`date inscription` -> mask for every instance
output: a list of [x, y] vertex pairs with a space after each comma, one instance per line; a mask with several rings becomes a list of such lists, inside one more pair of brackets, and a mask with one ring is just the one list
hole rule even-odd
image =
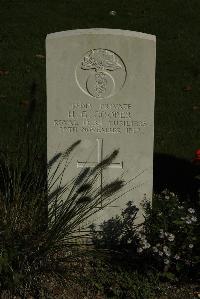
[[142, 132], [147, 125], [148, 125], [146, 121], [142, 120], [138, 120], [134, 112], [134, 108], [131, 103], [121, 104], [103, 103], [99, 104], [83, 103], [72, 103], [66, 111], [64, 119], [54, 119], [54, 126], [60, 130], [64, 131], [71, 134], [79, 133], [88, 134], [94, 133], [107, 134], [133, 134]]

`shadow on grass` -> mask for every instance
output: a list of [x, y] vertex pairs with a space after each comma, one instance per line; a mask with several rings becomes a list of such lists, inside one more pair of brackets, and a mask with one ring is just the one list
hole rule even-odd
[[191, 200], [194, 205], [198, 202], [198, 191], [200, 188], [200, 181], [197, 177], [200, 173], [200, 165], [196, 165], [191, 161], [184, 159], [178, 158], [174, 156], [160, 153], [154, 153], [154, 182], [153, 186], [154, 192], [159, 193], [165, 189], [167, 189], [181, 196], [179, 198], [187, 199]]

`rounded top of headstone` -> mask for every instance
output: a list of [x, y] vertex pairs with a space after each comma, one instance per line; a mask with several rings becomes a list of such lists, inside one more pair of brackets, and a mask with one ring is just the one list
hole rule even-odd
[[48, 34], [46, 38], [48, 41], [48, 39], [61, 38], [71, 36], [86, 34], [97, 34], [118, 35], [130, 37], [135, 38], [145, 39], [149, 40], [156, 41], [156, 36], [154, 35], [134, 31], [118, 29], [98, 28], [90, 28], [88, 29], [80, 29], [70, 30], [52, 33]]

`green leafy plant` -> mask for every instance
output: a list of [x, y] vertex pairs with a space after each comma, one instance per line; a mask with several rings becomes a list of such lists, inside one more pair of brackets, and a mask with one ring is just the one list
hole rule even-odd
[[[148, 250], [153, 256], [164, 272], [166, 277], [173, 280], [177, 276], [181, 278], [198, 275], [198, 271], [200, 262], [200, 254], [199, 247], [200, 241], [199, 226], [200, 228], [199, 216], [194, 208], [189, 205], [188, 201], [181, 201], [180, 198], [173, 193], [165, 190], [159, 195], [155, 195], [152, 208], [148, 201], [144, 202], [143, 205], [145, 212], [145, 220], [142, 232], [139, 233], [140, 243], [138, 250], [141, 254], [144, 250]], [[143, 248], [144, 240], [148, 240], [149, 248]]]
[[85, 282], [92, 289], [96, 290], [96, 294], [100, 293], [106, 297], [102, 298], [124, 298], [139, 299], [146, 298], [144, 299], [156, 298], [156, 294], [160, 293], [158, 287], [159, 283], [158, 279], [158, 275], [154, 275], [149, 272], [146, 276], [142, 275], [136, 271], [132, 271], [130, 268], [124, 267], [119, 267], [118, 264], [110, 262], [105, 262], [98, 260], [94, 260], [91, 264], [92, 268], [90, 275], [82, 278]]
[[194, 207], [189, 206], [188, 201], [181, 201], [178, 196], [168, 190], [164, 190], [161, 194], [155, 194], [152, 203], [146, 199], [142, 204], [144, 211], [144, 222], [138, 226], [134, 225], [137, 213], [137, 209], [132, 202], [127, 203], [127, 207], [124, 210], [121, 215], [102, 223], [99, 230], [93, 225], [91, 228], [94, 244], [98, 247], [116, 250], [122, 253], [124, 259], [128, 259], [134, 269], [159, 271], [161, 276], [166, 279], [172, 281], [189, 278], [197, 278], [199, 273], [200, 257], [200, 225], [199, 216]]
[[93, 169], [86, 168], [75, 178], [70, 179], [68, 184], [62, 184], [64, 175], [66, 172], [70, 154], [79, 144], [79, 140], [63, 153], [58, 154], [50, 160], [48, 164], [49, 178], [49, 183], [47, 188], [45, 171], [37, 172], [37, 168], [33, 169], [30, 172], [25, 169], [26, 162], [18, 166], [5, 161], [5, 157], [2, 159], [1, 168], [0, 211], [1, 216], [0, 223], [0, 279], [1, 289], [8, 289], [16, 294], [20, 294], [30, 292], [38, 292], [41, 274], [50, 273], [58, 277], [64, 270], [64, 264], [76, 262], [80, 257], [89, 255], [92, 252], [80, 245], [81, 239], [89, 237], [86, 231], [86, 220], [106, 206], [115, 199], [115, 195], [123, 186], [123, 181], [119, 180], [105, 184], [102, 188], [96, 186], [95, 182], [100, 176], [102, 169], [106, 168], [113, 160], [116, 156], [118, 152], [114, 152]]
[[120, 216], [118, 215], [100, 224], [99, 228], [94, 225], [94, 224], [90, 226], [91, 232], [93, 239], [95, 245], [100, 248], [119, 249], [121, 250], [131, 248], [131, 249], [136, 248], [137, 238], [136, 234], [138, 226], [135, 223], [136, 218], [138, 210], [133, 203], [129, 201], [126, 207], [122, 212]]

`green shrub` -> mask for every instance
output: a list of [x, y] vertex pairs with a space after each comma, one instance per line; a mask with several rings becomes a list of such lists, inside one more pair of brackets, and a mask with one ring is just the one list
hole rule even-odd
[[[144, 202], [143, 205], [145, 212], [145, 220], [143, 230], [139, 235], [140, 239], [138, 251], [142, 253], [144, 249], [149, 251], [155, 259], [158, 264], [170, 279], [175, 275], [181, 278], [188, 277], [195, 275], [197, 277], [199, 273], [200, 257], [200, 236], [199, 232], [200, 226], [200, 220], [194, 208], [188, 205], [188, 201], [182, 201], [173, 193], [166, 190], [159, 195], [154, 196], [153, 204], [152, 208], [149, 202]], [[150, 244], [149, 248], [145, 248], [145, 239]]]
[[135, 222], [137, 213], [137, 209], [130, 201], [120, 216], [117, 216], [101, 224], [99, 229], [92, 225], [91, 230], [94, 243], [98, 248], [106, 248], [119, 251], [123, 253], [124, 259], [128, 259], [130, 264], [132, 262], [133, 269], [146, 270], [146, 269], [159, 271], [162, 277], [172, 280], [191, 278], [197, 278], [199, 274], [200, 264], [200, 220], [194, 208], [188, 205], [188, 201], [182, 201], [173, 193], [166, 190], [158, 195], [154, 195], [152, 204], [146, 200], [142, 203], [145, 219], [142, 225], [136, 227]]
[[118, 215], [112, 218], [107, 221], [105, 221], [98, 227], [93, 224], [90, 227], [91, 232], [94, 243], [96, 247], [101, 248], [118, 249], [122, 249], [120, 250], [131, 248], [132, 251], [137, 245], [137, 225], [135, 225], [136, 216], [139, 209], [135, 207], [133, 203], [129, 201], [126, 207], [120, 216]]

